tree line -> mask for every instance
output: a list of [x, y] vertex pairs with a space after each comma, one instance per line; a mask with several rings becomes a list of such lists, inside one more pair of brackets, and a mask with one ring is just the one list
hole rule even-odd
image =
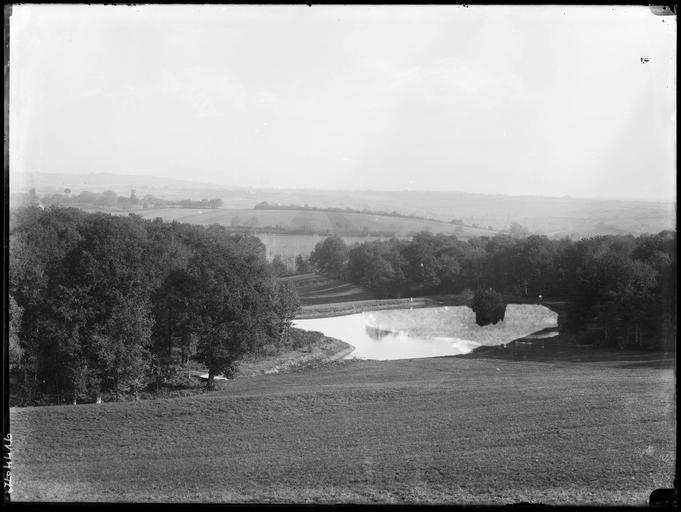
[[197, 361], [208, 370], [208, 386], [212, 386], [215, 375], [229, 375], [243, 354], [260, 352], [264, 347], [287, 342], [283, 338], [299, 306], [295, 290], [288, 284], [275, 280], [271, 266], [266, 262], [264, 245], [253, 235], [228, 233], [224, 227], [213, 225], [208, 227], [143, 219], [133, 214], [124, 217], [60, 207], [12, 209], [10, 220], [9, 306], [10, 310], [10, 373], [14, 403], [38, 403], [42, 401], [98, 401], [139, 395], [140, 391], [169, 386], [190, 361]]
[[307, 204], [301, 205], [296, 205], [292, 204], [284, 205], [277, 203], [270, 204], [265, 200], [254, 205], [253, 209], [268, 210], [300, 210], [339, 213], [346, 213], [367, 214], [403, 218], [441, 222], [440, 220], [433, 218], [411, 214], [406, 214], [400, 213], [394, 210], [390, 212], [379, 210], [371, 210], [366, 208], [360, 209], [355, 209], [348, 207], [343, 208], [337, 207], [327, 207], [311, 206]]
[[218, 198], [195, 200], [190, 199], [174, 200], [161, 199], [148, 194], [138, 199], [136, 191], [132, 188], [129, 196], [119, 195], [109, 189], [99, 193], [92, 192], [85, 190], [81, 191], [77, 194], [73, 194], [70, 188], [65, 188], [63, 193], [49, 194], [39, 197], [33, 187], [21, 200], [27, 206], [36, 206], [41, 204], [47, 206], [67, 206], [72, 205], [128, 209], [173, 207], [214, 209], [222, 206], [222, 200]]
[[338, 236], [329, 237], [317, 244], [309, 259], [313, 269], [332, 278], [348, 280], [374, 291], [383, 299], [438, 294], [458, 294], [466, 290], [496, 290], [511, 300], [553, 299], [567, 302], [567, 328], [585, 341], [624, 347], [674, 347], [676, 327], [676, 231], [663, 231], [658, 234], [598, 236], [574, 241], [568, 239], [554, 240], [538, 235], [520, 237], [501, 234], [491, 237], [478, 237], [463, 241], [452, 235], [421, 232], [408, 240], [395, 239], [366, 242], [349, 246]]

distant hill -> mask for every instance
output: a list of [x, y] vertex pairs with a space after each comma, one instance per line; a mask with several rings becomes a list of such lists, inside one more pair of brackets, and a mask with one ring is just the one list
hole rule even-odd
[[467, 226], [460, 226], [440, 221], [357, 213], [298, 210], [256, 209], [237, 209], [225, 208], [211, 209], [155, 208], [134, 211], [144, 218], [152, 219], [159, 217], [166, 221], [175, 221], [203, 225], [218, 224], [230, 227], [243, 227], [262, 232], [308, 234], [332, 233], [344, 236], [355, 236], [372, 235], [406, 237], [421, 231], [426, 230], [436, 233], [454, 234], [463, 239], [479, 236], [494, 236], [498, 232]]
[[67, 187], [76, 193], [85, 190], [93, 192], [101, 192], [105, 190], [111, 190], [121, 195], [128, 195], [131, 188], [136, 190], [136, 194], [140, 197], [149, 194], [161, 197], [165, 194], [168, 199], [184, 198], [204, 192], [208, 194], [216, 190], [234, 191], [235, 187], [217, 186], [212, 184], [186, 180], [179, 180], [155, 176], [137, 175], [123, 175], [108, 173], [91, 173], [87, 174], [65, 173], [29, 173], [25, 175], [10, 174], [10, 187], [13, 192], [22, 192], [34, 187], [38, 195], [61, 193]]
[[62, 174], [34, 173], [21, 183], [11, 177], [11, 193], [24, 192], [33, 186], [39, 195], [62, 192], [66, 186], [76, 193], [82, 190], [97, 192], [109, 189], [119, 194], [128, 194], [132, 187], [139, 198], [147, 194], [162, 198], [172, 199], [220, 197], [226, 209], [249, 209], [259, 202], [284, 205], [295, 204], [326, 208], [344, 208], [389, 211], [441, 220], [446, 223], [456, 219], [480, 229], [507, 230], [513, 221], [521, 224], [531, 232], [556, 237], [569, 236], [573, 238], [597, 235], [654, 233], [676, 227], [675, 204], [625, 200], [587, 199], [564, 197], [510, 196], [435, 191], [393, 191], [289, 189], [259, 189], [234, 187], [151, 176], [133, 176], [109, 174]]
[[[556, 237], [568, 236], [579, 237], [595, 235], [629, 233], [633, 234], [652, 233], [675, 228], [675, 205], [670, 203], [591, 199], [473, 194], [457, 192], [437, 192], [407, 191], [399, 192], [365, 191], [268, 190], [258, 192], [257, 197], [271, 203], [290, 204], [307, 204], [322, 207], [347, 207], [359, 209], [384, 210], [433, 218], [448, 222], [454, 219], [463, 220], [466, 225], [505, 230], [514, 222], [521, 224], [530, 231]], [[226, 206], [236, 205], [223, 196], [223, 201]]]

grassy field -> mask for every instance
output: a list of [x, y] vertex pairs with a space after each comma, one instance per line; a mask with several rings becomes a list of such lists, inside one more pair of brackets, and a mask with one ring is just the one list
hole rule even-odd
[[395, 361], [334, 361], [312, 370], [277, 375], [265, 375], [225, 382], [221, 390], [192, 397], [128, 403], [12, 409], [14, 500], [209, 502], [418, 503], [499, 504], [525, 501], [552, 504], [645, 504], [652, 489], [671, 486], [675, 462], [675, 424], [674, 369], [653, 366], [634, 353], [625, 358], [590, 358], [584, 350], [584, 361], [565, 360], [557, 353], [542, 361], [467, 356]]
[[389, 309], [396, 309], [430, 307], [441, 305], [464, 305], [468, 302], [462, 295], [441, 295], [437, 296], [395, 299], [377, 299], [375, 293], [355, 284], [331, 279], [316, 273], [308, 273], [288, 276], [281, 278], [294, 284], [299, 295], [302, 308], [296, 318], [301, 319], [347, 315], [367, 311], [373, 311]]
[[558, 332], [556, 336], [542, 337], [542, 333], [548, 334], [557, 329], [549, 328], [529, 336], [515, 340], [505, 345], [493, 346], [483, 346], [476, 348], [472, 353], [458, 356], [462, 358], [544, 362], [553, 363], [595, 363], [612, 365], [623, 368], [646, 367], [662, 369], [676, 368], [675, 354], [646, 351], [637, 351], [629, 350], [623, 351], [591, 345], [581, 345], [576, 342], [574, 336]]
[[422, 230], [429, 230], [435, 233], [455, 234], [463, 239], [478, 236], [493, 236], [497, 232], [486, 229], [465, 226], [459, 227], [451, 223], [438, 221], [357, 213], [349, 213], [300, 210], [267, 210], [247, 208], [194, 209], [176, 208], [159, 208], [153, 209], [136, 210], [135, 213], [145, 218], [153, 219], [159, 217], [166, 221], [176, 221], [202, 225], [218, 224], [226, 226], [238, 225], [258, 229], [278, 227], [289, 230], [307, 230], [311, 232], [331, 232], [341, 235], [356, 234], [365, 229], [370, 233], [391, 234], [400, 237], [405, 237]]
[[331, 279], [315, 273], [292, 275], [282, 279], [294, 285], [300, 298], [301, 304], [304, 308], [308, 306], [329, 305], [336, 308], [336, 303], [343, 303], [357, 301], [375, 300], [378, 297], [372, 292], [356, 284]]

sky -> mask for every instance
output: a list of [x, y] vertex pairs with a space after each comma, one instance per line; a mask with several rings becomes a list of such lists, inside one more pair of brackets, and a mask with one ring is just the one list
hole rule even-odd
[[619, 198], [676, 202], [676, 17], [657, 16], [644, 6], [353, 6], [157, 5], [135, 6], [71, 5], [14, 5], [10, 23], [10, 177], [29, 172], [138, 174], [248, 187], [454, 191], [495, 194]]

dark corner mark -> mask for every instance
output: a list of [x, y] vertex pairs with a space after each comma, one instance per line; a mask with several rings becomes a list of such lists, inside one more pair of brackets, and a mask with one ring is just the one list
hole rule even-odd
[[649, 505], [652, 507], [664, 507], [677, 508], [677, 492], [676, 488], [661, 488], [659, 489], [655, 489], [651, 494], [649, 498]]
[[663, 16], [676, 15], [677, 13], [677, 4], [663, 4], [661, 5], [650, 5], [649, 7], [652, 13], [659, 16]]
[[673, 480], [673, 488], [659, 488], [652, 491], [649, 498], [648, 504], [652, 507], [676, 508], [678, 503], [677, 498], [677, 492], [676, 473]]

